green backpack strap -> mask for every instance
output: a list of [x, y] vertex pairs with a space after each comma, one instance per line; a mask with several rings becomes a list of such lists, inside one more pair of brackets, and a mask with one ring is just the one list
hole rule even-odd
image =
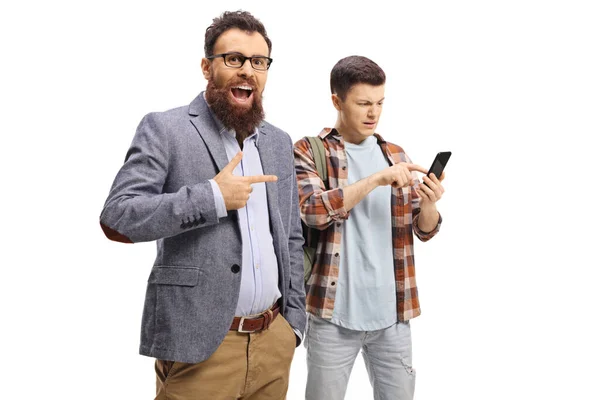
[[[304, 280], [306, 284], [311, 274], [315, 259], [316, 249], [319, 241], [320, 231], [316, 229], [307, 227], [303, 224], [303, 233], [305, 238], [304, 255]], [[313, 137], [306, 137], [311, 147], [313, 154], [317, 172], [324, 184], [326, 191], [328, 187], [328, 176], [326, 162], [326, 152], [322, 140], [317, 136]]]
[[324, 184], [327, 190], [328, 177], [326, 163], [326, 155], [324, 146], [322, 140], [317, 136], [313, 137], [307, 137], [312, 149], [315, 163], [318, 175], [322, 180]]

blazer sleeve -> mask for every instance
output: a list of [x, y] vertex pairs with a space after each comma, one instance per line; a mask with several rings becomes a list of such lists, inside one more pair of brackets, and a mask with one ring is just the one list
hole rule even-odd
[[176, 235], [192, 229], [196, 229], [219, 223], [212, 188], [208, 180], [189, 186], [183, 186], [175, 193], [163, 193], [163, 188], [169, 172], [169, 135], [158, 113], [152, 113], [145, 116], [139, 125], [124, 162], [115, 179], [100, 216], [100, 224], [106, 236], [112, 240], [129, 243], [151, 241]]

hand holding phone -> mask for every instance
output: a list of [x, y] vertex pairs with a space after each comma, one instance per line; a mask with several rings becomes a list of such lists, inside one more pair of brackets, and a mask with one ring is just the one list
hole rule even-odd
[[451, 151], [446, 151], [444, 152], [438, 152], [427, 174], [428, 178], [431, 173], [433, 173], [439, 180], [445, 167], [451, 155]]

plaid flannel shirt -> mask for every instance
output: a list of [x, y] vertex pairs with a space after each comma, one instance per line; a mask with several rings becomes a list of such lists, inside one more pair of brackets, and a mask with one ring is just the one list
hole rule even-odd
[[[301, 218], [306, 225], [321, 231], [312, 272], [307, 284], [307, 311], [322, 318], [331, 319], [333, 313], [339, 272], [342, 233], [345, 224], [342, 222], [350, 216], [344, 205], [344, 196], [342, 188], [348, 185], [347, 159], [342, 136], [334, 129], [326, 128], [318, 135], [323, 141], [327, 157], [328, 191], [317, 173], [313, 154], [308, 140], [304, 138], [295, 143], [294, 149]], [[419, 200], [415, 191], [419, 181], [414, 171], [415, 187], [392, 189], [391, 201], [392, 213], [392, 233], [398, 321], [406, 321], [421, 314], [415, 277], [415, 267], [413, 249], [413, 233], [423, 242], [432, 238], [439, 230], [442, 221], [441, 216], [435, 229], [427, 233], [420, 230], [417, 224], [419, 217]], [[375, 134], [379, 146], [391, 165], [402, 162], [411, 162], [401, 147], [384, 141], [379, 135]]]

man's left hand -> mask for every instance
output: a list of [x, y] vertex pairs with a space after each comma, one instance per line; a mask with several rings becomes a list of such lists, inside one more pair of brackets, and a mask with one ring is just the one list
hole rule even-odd
[[444, 188], [441, 183], [445, 177], [445, 172], [443, 172], [439, 179], [432, 173], [428, 176], [423, 176], [424, 183], [420, 183], [417, 192], [420, 198], [420, 207], [425, 208], [429, 206], [434, 206], [437, 201], [440, 200], [444, 192]]

